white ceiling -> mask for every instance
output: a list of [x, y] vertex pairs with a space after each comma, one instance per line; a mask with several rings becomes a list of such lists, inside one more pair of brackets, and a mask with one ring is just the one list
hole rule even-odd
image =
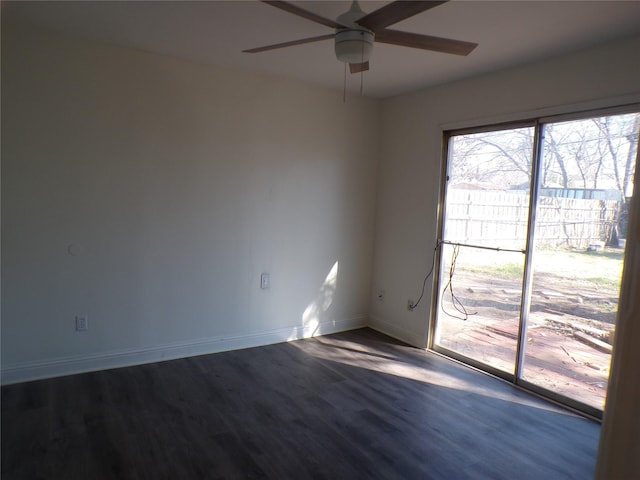
[[[241, 53], [243, 49], [331, 33], [331, 29], [259, 2], [258, 1], [146, 1], [2, 2], [2, 21], [31, 23], [72, 35], [196, 61], [275, 74], [339, 89], [343, 86], [343, 65], [334, 58], [332, 39], [256, 54]], [[365, 96], [386, 97], [465, 78], [578, 50], [619, 38], [640, 34], [640, 0], [618, 1], [509, 1], [453, 0], [390, 27], [394, 29], [476, 42], [481, 45], [467, 57], [462, 57], [376, 43], [372, 54], [371, 70], [363, 76]], [[333, 20], [350, 7], [350, 1], [294, 1], [298, 6]], [[359, 92], [360, 74], [347, 76], [348, 91]], [[364, 1], [360, 4], [367, 13], [389, 2]], [[630, 59], [630, 65], [638, 67], [637, 60]]]

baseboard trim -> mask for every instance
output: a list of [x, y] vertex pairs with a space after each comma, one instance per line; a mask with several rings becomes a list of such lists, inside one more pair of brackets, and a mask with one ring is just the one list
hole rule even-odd
[[426, 343], [422, 335], [411, 332], [403, 328], [374, 316], [370, 316], [370, 321], [368, 326], [374, 330], [418, 348], [426, 348]]
[[139, 349], [122, 350], [90, 355], [75, 356], [55, 359], [49, 361], [31, 362], [3, 367], [0, 372], [0, 383], [4, 385], [48, 378], [156, 362], [233, 350], [256, 347], [345, 331], [368, 326], [368, 317], [360, 316], [349, 319], [324, 321], [316, 324], [304, 326], [295, 325], [289, 327], [252, 332], [247, 334], [219, 336], [182, 342], [173, 343]]

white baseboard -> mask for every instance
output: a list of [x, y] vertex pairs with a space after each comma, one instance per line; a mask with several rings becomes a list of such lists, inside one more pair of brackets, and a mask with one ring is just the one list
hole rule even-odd
[[371, 316], [368, 326], [373, 329], [379, 332], [418, 348], [426, 348], [426, 339], [420, 334], [416, 334], [394, 324], [381, 319], [379, 317]]
[[367, 317], [362, 316], [343, 320], [331, 320], [308, 326], [294, 326], [255, 332], [240, 335], [222, 336], [173, 343], [139, 349], [132, 349], [96, 354], [53, 359], [49, 361], [30, 362], [2, 367], [0, 376], [2, 385], [88, 372], [155, 362], [267, 345], [345, 331], [368, 326]]

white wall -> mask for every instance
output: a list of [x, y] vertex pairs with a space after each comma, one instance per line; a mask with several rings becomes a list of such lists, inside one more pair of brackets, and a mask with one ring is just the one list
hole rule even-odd
[[[2, 381], [6, 382], [260, 344], [365, 325], [369, 304], [373, 241], [379, 102], [355, 97], [342, 104], [342, 93], [277, 78], [199, 65], [138, 51], [68, 39], [51, 34], [2, 25]], [[80, 314], [89, 315], [89, 332], [75, 333], [73, 319]], [[263, 292], [259, 287], [260, 272], [270, 272], [272, 288]]]
[[[382, 138], [377, 193], [376, 240], [371, 305], [371, 325], [378, 329], [417, 346], [426, 346], [431, 300], [432, 282], [428, 282], [425, 298], [416, 310], [409, 312], [406, 307], [408, 298], [415, 300], [420, 293], [422, 281], [430, 266], [437, 233], [437, 210], [442, 159], [442, 130], [532, 117], [538, 115], [575, 111], [579, 108], [600, 107], [640, 100], [640, 69], [637, 62], [640, 49], [640, 38], [633, 38], [588, 51], [481, 77], [382, 101]], [[380, 288], [386, 292], [382, 302], [375, 297]]]

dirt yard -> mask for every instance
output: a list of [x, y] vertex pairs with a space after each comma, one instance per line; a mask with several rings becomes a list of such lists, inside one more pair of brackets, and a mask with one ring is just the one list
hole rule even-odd
[[[599, 409], [603, 408], [609, 372], [610, 354], [617, 308], [622, 251], [612, 251], [599, 256], [595, 254], [584, 255], [579, 252], [552, 252], [538, 264], [534, 277], [525, 351], [524, 380], [585, 403]], [[458, 259], [454, 279], [454, 293], [469, 314], [465, 321], [439, 311], [438, 344], [469, 357], [508, 372], [513, 372], [517, 340], [521, 298], [521, 272], [512, 273], [503, 267], [497, 268], [487, 255], [487, 261], [475, 258], [468, 269]], [[445, 311], [458, 317], [464, 317], [455, 308], [451, 300], [450, 291], [446, 291], [441, 305]]]

